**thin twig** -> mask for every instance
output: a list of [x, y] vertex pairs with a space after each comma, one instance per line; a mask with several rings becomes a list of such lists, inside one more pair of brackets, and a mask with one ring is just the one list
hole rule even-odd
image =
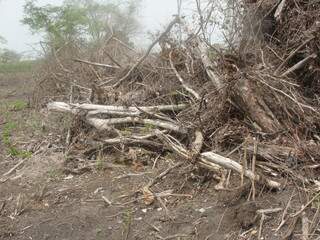
[[172, 60], [172, 52], [174, 51], [170, 51], [169, 55], [169, 59], [171, 67], [179, 81], [184, 89], [192, 95], [196, 100], [200, 100], [200, 95], [194, 90], [190, 87], [188, 86], [187, 85], [175, 67], [174, 64]]
[[287, 220], [285, 218], [287, 214], [289, 208], [293, 197], [295, 192], [296, 191], [293, 191], [284, 210], [282, 216], [281, 221], [279, 225], [275, 231], [276, 232], [278, 232], [286, 222]]
[[288, 57], [284, 60], [276, 70], [275, 72], [276, 76], [284, 66], [288, 63], [291, 58], [307, 44], [312, 40], [315, 38], [313, 37], [311, 38], [310, 38], [301, 44], [300, 46], [290, 53]]
[[124, 77], [123, 77], [115, 84], [112, 86], [115, 88], [122, 84], [131, 74], [140, 64], [144, 62], [144, 61], [148, 56], [152, 50], [155, 45], [171, 31], [172, 27], [176, 24], [180, 22], [180, 21], [179, 17], [175, 17], [169, 24], [164, 32], [150, 45], [146, 52], [131, 68]]
[[317, 57], [317, 54], [313, 53], [315, 54], [312, 54], [308, 56], [290, 68], [285, 72], [282, 75], [281, 73], [281, 77], [285, 77], [291, 73], [305, 66], [308, 62]]
[[94, 66], [102, 67], [107, 68], [113, 68], [118, 69], [121, 67], [117, 66], [114, 66], [112, 65], [99, 63], [95, 62], [91, 62], [86, 60], [78, 59], [72, 59], [76, 62], [78, 62]]
[[149, 188], [155, 184], [157, 183], [157, 181], [161, 179], [168, 174], [174, 169], [179, 167], [183, 165], [183, 163], [181, 162], [179, 163], [174, 165], [170, 167], [160, 174], [155, 178], [150, 181], [147, 185], [148, 189]]
[[4, 177], [9, 175], [24, 163], [27, 159], [23, 159], [25, 160], [22, 160], [12, 168], [8, 171], [2, 175]]
[[307, 205], [305, 205], [301, 208], [302, 209], [298, 211], [292, 215], [291, 216], [291, 217], [295, 217], [299, 215], [305, 211], [305, 209], [317, 199], [319, 198], [320, 194], [320, 192], [314, 196], [310, 201], [305, 204]]
[[[258, 140], [254, 138], [254, 151], [252, 161], [252, 171], [255, 176], [256, 172], [255, 174], [256, 171], [256, 159], [258, 148]], [[256, 192], [255, 183], [255, 179], [253, 179], [252, 182], [252, 200], [255, 201]]]

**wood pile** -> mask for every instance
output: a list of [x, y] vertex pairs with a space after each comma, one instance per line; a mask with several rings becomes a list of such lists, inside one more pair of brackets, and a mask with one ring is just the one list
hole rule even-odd
[[[74, 115], [73, 125], [67, 135], [67, 146], [69, 150], [80, 144], [84, 145], [86, 150], [80, 153], [90, 158], [98, 151], [104, 151], [113, 147], [122, 146], [124, 155], [130, 146], [146, 148], [160, 154], [172, 152], [181, 158], [214, 172], [222, 182], [218, 186], [224, 186], [226, 171], [235, 173], [234, 177], [241, 179], [242, 186], [247, 178], [254, 188], [255, 184], [265, 185], [270, 189], [280, 189], [285, 187], [285, 178], [289, 177], [300, 184], [311, 184], [317, 181], [316, 177], [319, 169], [320, 117], [319, 106], [320, 80], [320, 2], [299, 0], [293, 1], [280, 1], [251, 1], [243, 5], [243, 28], [239, 30], [242, 36], [237, 45], [220, 49], [216, 48], [196, 34], [185, 32], [186, 37], [182, 43], [174, 35], [172, 30], [185, 24], [180, 18], [176, 17], [142, 55], [132, 48], [113, 36], [106, 40], [106, 45], [95, 54], [76, 50], [76, 57], [65, 58], [62, 51], [55, 55], [39, 80], [39, 87], [36, 95], [38, 100], [46, 103], [49, 110]], [[156, 54], [152, 51], [158, 43], [162, 50]]]

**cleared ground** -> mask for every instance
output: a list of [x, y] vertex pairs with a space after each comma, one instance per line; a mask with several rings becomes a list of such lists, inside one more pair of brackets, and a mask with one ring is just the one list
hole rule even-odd
[[[215, 240], [222, 239], [258, 239], [260, 218], [256, 214], [257, 209], [285, 207], [291, 195], [291, 190], [275, 193], [265, 191], [255, 202], [247, 202], [248, 188], [235, 189], [231, 191], [216, 191], [214, 188], [217, 183], [209, 173], [197, 169], [194, 164], [185, 163], [175, 168], [154, 184], [153, 191], [159, 196], [149, 206], [147, 193], [140, 190], [160, 174], [183, 160], [169, 155], [163, 159], [138, 149], [131, 149], [132, 156], [123, 156], [116, 154], [109, 156], [101, 156], [98, 161], [79, 159], [68, 159], [60, 147], [62, 142], [55, 142], [59, 134], [64, 135], [67, 128], [68, 121], [58, 116], [52, 116], [44, 110], [39, 112], [30, 108], [28, 103], [32, 96], [33, 83], [31, 74], [26, 73], [0, 75], [0, 97], [1, 101], [0, 118], [1, 139], [0, 150], [0, 239], [57, 239], [61, 240], [82, 239], [207, 239]], [[267, 218], [261, 230], [265, 239], [283, 239], [269, 229], [277, 228], [282, 212], [278, 212]], [[230, 183], [236, 187], [237, 183]], [[75, 164], [78, 170], [74, 171]]]

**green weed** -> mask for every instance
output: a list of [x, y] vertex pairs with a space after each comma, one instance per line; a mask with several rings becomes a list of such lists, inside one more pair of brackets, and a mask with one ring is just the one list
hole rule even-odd
[[2, 140], [5, 145], [6, 145], [8, 154], [14, 157], [25, 158], [30, 158], [32, 155], [32, 153], [28, 151], [20, 150], [14, 146], [11, 140], [12, 133], [17, 127], [16, 123], [10, 121], [4, 125], [2, 136]]
[[26, 109], [28, 107], [28, 103], [22, 100], [16, 100], [16, 101], [12, 103], [10, 108], [12, 109], [10, 110], [16, 111], [20, 111]]
[[104, 166], [104, 159], [102, 151], [99, 151], [96, 162], [96, 170], [101, 171], [103, 170]]
[[49, 178], [52, 179], [57, 180], [63, 176], [63, 173], [61, 169], [50, 169], [47, 173]]
[[8, 63], [0, 63], [0, 73], [6, 74], [9, 73], [16, 73], [27, 72], [31, 72], [32, 70], [32, 69], [36, 63], [36, 61], [28, 60], [24, 61], [23, 61]]

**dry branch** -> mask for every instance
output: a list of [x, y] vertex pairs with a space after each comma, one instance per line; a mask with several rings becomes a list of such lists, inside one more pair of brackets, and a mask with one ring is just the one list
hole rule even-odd
[[72, 59], [76, 62], [78, 62], [94, 66], [109, 68], [113, 68], [117, 69], [121, 68], [118, 66], [114, 66], [112, 65], [99, 63], [93, 62], [88, 61], [79, 59]]
[[[209, 166], [209, 169], [212, 170], [212, 166], [216, 171], [220, 171], [223, 168], [236, 171], [240, 174], [242, 173], [251, 180], [265, 184], [270, 188], [275, 189], [280, 189], [281, 184], [275, 181], [268, 179], [256, 174], [249, 170], [244, 170], [242, 166], [237, 162], [228, 158], [226, 158], [218, 154], [211, 152], [205, 152], [200, 154], [199, 158], [199, 162], [203, 166]], [[192, 155], [184, 148], [183, 148], [182, 144], [178, 145], [169, 139], [165, 134], [159, 133], [159, 138], [169, 147], [176, 152], [181, 156], [187, 159], [192, 159]]]
[[302, 44], [289, 54], [289, 56], [282, 62], [280, 66], [276, 69], [275, 74], [278, 74], [283, 67], [289, 62], [291, 58], [297, 54], [302, 48], [312, 40], [315, 38], [312, 38], [314, 37], [310, 38], [304, 42]]
[[198, 131], [195, 131], [195, 140], [192, 142], [191, 147], [191, 152], [193, 156], [193, 158], [194, 158], [198, 157], [201, 152], [201, 150], [203, 146], [204, 141], [204, 137], [201, 131], [200, 130], [196, 130]]
[[[257, 90], [257, 87], [248, 80], [250, 79], [243, 78], [238, 81], [236, 87], [238, 95], [234, 96], [236, 102], [242, 103], [240, 107], [244, 109], [252, 119], [263, 131], [270, 132], [277, 132], [281, 125]], [[215, 86], [216, 90], [224, 92], [226, 84], [222, 78], [215, 73], [215, 69], [217, 69], [217, 66], [214, 66], [210, 59], [208, 55], [206, 46], [204, 42], [197, 38], [198, 47], [201, 57], [202, 62], [205, 67], [207, 74], [209, 78]]]
[[13, 167], [8, 171], [1, 176], [5, 177], [9, 175], [22, 165], [25, 161], [26, 163], [26, 159], [22, 160]]
[[300, 61], [290, 68], [288, 70], [282, 74], [281, 73], [281, 77], [285, 77], [289, 75], [290, 73], [294, 73], [293, 72], [302, 68], [308, 63], [312, 60], [316, 58], [317, 58], [317, 54], [313, 53], [315, 54], [312, 54], [308, 56], [302, 60]]
[[148, 56], [155, 45], [170, 32], [174, 25], [180, 22], [180, 18], [177, 16], [171, 21], [164, 32], [155, 40], [152, 43], [148, 48], [146, 52], [131, 68], [124, 77], [121, 78], [113, 87], [115, 88], [122, 84], [131, 74]]
[[157, 143], [157, 142], [145, 139], [126, 138], [114, 138], [110, 139], [106, 139], [101, 142], [106, 145], [110, 145], [123, 144], [128, 146], [132, 145], [137, 146], [144, 146], [158, 149], [162, 149], [163, 148], [163, 144]]
[[220, 76], [217, 75], [214, 70], [216, 69], [216, 66], [214, 66], [208, 55], [207, 50], [206, 44], [198, 38], [197, 39], [198, 48], [202, 62], [206, 70], [206, 72], [209, 78], [212, 82], [218, 91], [219, 91], [223, 90], [225, 85], [223, 81]]
[[281, 21], [282, 17], [282, 14], [284, 10], [285, 6], [287, 0], [281, 0], [281, 1], [276, 10], [274, 16], [277, 21]]
[[91, 118], [87, 118], [87, 122], [91, 125], [93, 126], [100, 131], [108, 129], [113, 125], [126, 124], [130, 123], [133, 124], [145, 124], [154, 126], [169, 130], [183, 134], [187, 134], [187, 129], [181, 126], [181, 125], [170, 123], [172, 122], [167, 122], [159, 120], [148, 119], [144, 119], [136, 117], [126, 117], [124, 118], [115, 118], [107, 119]]
[[206, 153], [201, 153], [201, 157], [202, 157], [208, 161], [209, 161], [222, 167], [233, 170], [239, 173], [240, 175], [243, 171], [246, 177], [257, 182], [264, 183], [269, 187], [275, 189], [280, 189], [281, 185], [281, 184], [275, 181], [268, 179], [265, 178], [256, 174], [249, 170], [243, 170], [242, 166], [237, 162], [235, 161], [212, 152], [204, 152]]
[[137, 107], [115, 106], [102, 105], [90, 104], [70, 104], [62, 102], [52, 102], [47, 105], [48, 109], [52, 111], [63, 112], [69, 112], [74, 114], [78, 114], [82, 111], [88, 111], [88, 115], [103, 114], [101, 113], [107, 114], [111, 114], [129, 116], [138, 116], [144, 113], [139, 110], [140, 109], [145, 112], [151, 113], [155, 113], [161, 111], [179, 111], [185, 109], [188, 105], [184, 104], [172, 105], [165, 105], [153, 106], [141, 107], [140, 106], [138, 110]]
[[200, 100], [200, 95], [185, 83], [183, 79], [175, 67], [173, 62], [172, 59], [172, 50], [169, 55], [169, 59], [171, 67], [173, 70], [176, 76], [184, 89], [192, 95], [196, 100]]

